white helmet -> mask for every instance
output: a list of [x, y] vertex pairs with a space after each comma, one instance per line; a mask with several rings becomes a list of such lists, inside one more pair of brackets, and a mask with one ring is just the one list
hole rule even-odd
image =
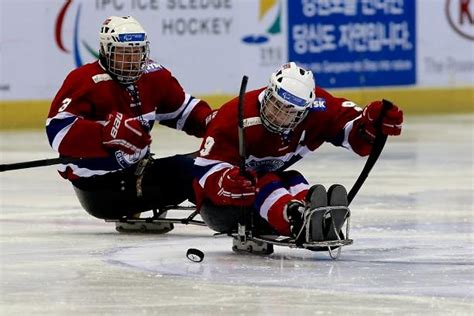
[[315, 82], [312, 72], [297, 66], [294, 62], [290, 62], [281, 66], [281, 68], [271, 75], [269, 84], [265, 91], [264, 98], [261, 107], [260, 116], [265, 127], [272, 132], [285, 134], [292, 130], [305, 118], [315, 99]]
[[146, 33], [142, 26], [131, 16], [123, 17], [112, 16], [106, 19], [101, 27], [99, 38], [100, 44], [100, 59], [107, 71], [115, 77], [120, 82], [124, 84], [129, 84], [134, 82], [139, 79], [145, 68], [148, 61], [149, 51], [149, 44]]

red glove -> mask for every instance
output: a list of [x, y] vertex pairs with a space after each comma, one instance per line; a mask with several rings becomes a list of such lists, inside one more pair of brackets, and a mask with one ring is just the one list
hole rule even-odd
[[218, 187], [217, 200], [217, 204], [223, 205], [246, 206], [250, 206], [254, 203], [256, 192], [256, 172], [250, 172], [246, 175], [241, 175], [239, 167], [231, 167], [233, 168], [226, 169], [218, 181]]
[[[366, 156], [370, 154], [377, 132], [375, 126], [375, 122], [377, 122], [383, 107], [382, 101], [375, 101], [366, 106], [362, 114], [361, 118], [355, 121], [353, 128], [349, 135], [348, 140], [353, 150], [358, 154], [362, 156]], [[397, 106], [393, 105], [391, 109], [388, 110], [382, 120], [381, 132], [386, 135], [400, 135], [403, 119], [403, 113]]]
[[108, 118], [102, 132], [102, 142], [104, 146], [117, 150], [121, 150], [127, 154], [134, 154], [143, 149], [151, 143], [151, 136], [146, 132], [137, 118], [130, 118], [121, 113], [115, 111], [108, 115]]
[[[367, 135], [372, 142], [375, 138], [377, 133], [374, 124], [378, 119], [381, 113], [383, 106], [382, 101], [375, 101], [366, 106], [362, 114], [361, 124], [364, 128]], [[403, 112], [394, 104], [385, 114], [382, 120], [381, 132], [386, 135], [400, 135], [402, 127], [403, 119]]]

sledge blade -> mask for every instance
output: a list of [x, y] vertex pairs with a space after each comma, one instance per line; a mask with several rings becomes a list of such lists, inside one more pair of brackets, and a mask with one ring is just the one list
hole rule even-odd
[[141, 233], [160, 234], [164, 234], [174, 229], [173, 223], [151, 222], [124, 222], [116, 221], [116, 230], [121, 233]]
[[292, 248], [302, 248], [314, 251], [324, 251], [328, 250], [328, 247], [335, 248], [349, 245], [353, 244], [353, 240], [351, 239], [333, 240], [308, 242], [304, 243], [300, 246], [296, 244], [295, 240], [288, 237], [283, 236], [271, 235], [262, 235], [253, 237], [250, 239], [257, 241], [270, 243], [274, 245], [280, 246], [284, 246]]
[[263, 241], [256, 240], [251, 238], [247, 238], [244, 243], [236, 234], [233, 238], [233, 243], [232, 250], [235, 252], [252, 253], [250, 254], [267, 255], [272, 254], [274, 251], [273, 244]]

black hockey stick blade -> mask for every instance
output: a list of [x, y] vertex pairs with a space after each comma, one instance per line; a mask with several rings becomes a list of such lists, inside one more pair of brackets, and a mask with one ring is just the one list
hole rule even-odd
[[83, 158], [72, 158], [58, 157], [60, 158], [55, 158], [36, 160], [24, 162], [15, 163], [7, 164], [0, 164], [0, 172], [15, 170], [25, 169], [30, 168], [41, 167], [59, 164], [64, 164], [78, 162]]
[[381, 128], [382, 120], [386, 113], [394, 104], [388, 100], [382, 99], [383, 107], [379, 117], [376, 122], [375, 126], [378, 131], [378, 133], [374, 141], [371, 152], [367, 160], [361, 173], [355, 183], [351, 189], [348, 194], [348, 202], [350, 206], [350, 204], [362, 186], [379, 157], [385, 145], [388, 136], [381, 133]]
[[244, 131], [244, 97], [248, 80], [248, 77], [244, 75], [242, 79], [238, 100], [238, 135], [239, 145], [240, 167], [240, 173], [245, 175], [245, 169], [246, 153]]

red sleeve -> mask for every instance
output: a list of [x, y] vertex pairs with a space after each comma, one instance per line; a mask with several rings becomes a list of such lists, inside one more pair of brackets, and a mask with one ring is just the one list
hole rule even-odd
[[330, 112], [332, 113], [333, 119], [331, 125], [332, 125], [327, 136], [327, 140], [338, 146], [342, 146], [350, 149], [361, 156], [366, 156], [371, 153], [372, 145], [365, 136], [361, 129], [362, 118], [361, 120], [362, 109], [353, 102], [343, 98], [337, 98], [332, 96], [327, 92], [321, 89], [318, 92], [326, 97], [330, 104]]
[[102, 145], [102, 125], [93, 119], [89, 119], [93, 110], [93, 106], [87, 99], [87, 92], [91, 84], [78, 72], [74, 70], [66, 79], [52, 102], [47, 122], [46, 128], [49, 141], [52, 147], [61, 155], [75, 157], [104, 157], [109, 155]]
[[[203, 137], [206, 130], [207, 123], [207, 119], [212, 112], [210, 106], [204, 101], [194, 97], [186, 93], [176, 78], [172, 76], [168, 70], [163, 69], [164, 73], [161, 75], [166, 78], [164, 79], [166, 87], [163, 88], [165, 92], [163, 102], [158, 105], [157, 116], [161, 124], [176, 129], [185, 131], [187, 134], [199, 137]], [[159, 117], [165, 117], [161, 121]]]
[[326, 99], [326, 108], [327, 124], [325, 132], [325, 141], [334, 142], [338, 145], [340, 144], [336, 138], [344, 131], [344, 128], [349, 121], [351, 121], [360, 115], [360, 111], [356, 108], [356, 104], [344, 98], [334, 97], [330, 93], [323, 89], [318, 87], [316, 91], [316, 96]]
[[[312, 120], [313, 138], [310, 142], [310, 149], [313, 150], [319, 146], [325, 141], [331, 143], [336, 146], [341, 146], [353, 151], [359, 155], [364, 156], [371, 152], [371, 144], [366, 141], [359, 132], [360, 126], [361, 108], [351, 101], [344, 98], [335, 97], [325, 90], [318, 87], [316, 90], [316, 97], [325, 101], [325, 111], [312, 114], [310, 112], [310, 119]], [[322, 139], [317, 139], [320, 134], [324, 135]]]
[[206, 101], [200, 100], [194, 108], [191, 113], [184, 126], [184, 131], [188, 134], [193, 135], [197, 137], [203, 137], [205, 133], [207, 125], [211, 119], [211, 115], [212, 111], [210, 107]]
[[194, 185], [199, 204], [206, 197], [215, 203], [219, 203], [218, 193], [220, 189], [218, 182], [223, 174], [227, 169], [239, 164], [240, 158], [238, 150], [237, 115], [236, 111], [237, 107], [232, 101], [222, 106], [215, 117], [209, 125], [206, 135], [200, 147], [199, 156], [196, 160], [194, 169], [196, 178]]
[[[206, 137], [201, 146], [200, 157], [218, 161], [227, 162], [233, 165], [238, 165], [240, 161], [237, 116], [237, 107], [236, 100], [233, 100], [223, 105], [209, 125], [206, 135]], [[210, 144], [205, 141], [208, 137], [212, 138], [212, 146], [207, 146]]]

